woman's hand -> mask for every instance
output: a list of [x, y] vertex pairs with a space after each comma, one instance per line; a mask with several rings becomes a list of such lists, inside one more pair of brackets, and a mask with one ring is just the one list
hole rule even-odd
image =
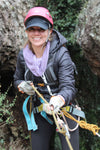
[[26, 93], [28, 95], [34, 95], [35, 93], [35, 92], [32, 87], [31, 84], [33, 84], [32, 81], [22, 81], [18, 86], [18, 90], [22, 93]]
[[62, 96], [58, 95], [59, 96], [54, 96], [50, 98], [50, 102], [47, 104], [44, 103], [43, 105], [43, 109], [47, 114], [51, 115], [53, 110], [55, 114], [56, 113], [57, 113], [61, 107], [65, 104], [65, 101]]

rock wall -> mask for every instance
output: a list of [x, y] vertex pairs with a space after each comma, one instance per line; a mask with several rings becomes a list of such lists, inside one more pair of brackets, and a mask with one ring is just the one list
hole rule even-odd
[[[26, 37], [26, 35], [24, 31], [24, 26], [23, 22], [27, 11], [32, 7], [34, 6], [35, 2], [35, 0], [6, 0], [1, 0], [0, 3], [0, 26], [1, 24], [0, 31], [0, 69], [1, 71], [5, 71], [9, 70], [14, 71], [15, 69], [16, 62], [16, 58], [18, 51], [22, 48], [25, 43]], [[76, 28], [76, 37], [77, 41], [81, 46], [84, 51], [85, 56], [87, 59], [92, 70], [95, 74], [100, 76], [100, 25], [99, 21], [100, 17], [100, 1], [98, 0], [90, 0], [84, 5], [86, 5], [81, 12], [79, 16], [79, 22]]]
[[24, 18], [28, 10], [32, 7], [34, 7], [35, 0], [4, 0], [0, 0], [0, 70], [3, 71], [9, 70], [13, 70], [15, 69], [16, 61], [16, 55], [20, 49], [21, 49], [24, 44], [26, 36], [24, 30], [24, 26], [23, 24]]
[[89, 64], [94, 74], [100, 77], [100, 0], [89, 0], [85, 5], [85, 6], [81, 12], [78, 18], [78, 24], [76, 28], [75, 34], [77, 42], [82, 48], [85, 56], [88, 61]]
[[[0, 94], [6, 91], [13, 80], [13, 74], [15, 70], [17, 54], [19, 50], [23, 47], [24, 43], [25, 43], [26, 37], [24, 30], [25, 30], [23, 22], [27, 12], [30, 8], [34, 7], [35, 3], [35, 0], [0, 0], [0, 89]], [[15, 114], [12, 114], [12, 118], [14, 118], [14, 122], [13, 125], [10, 125], [5, 122], [6, 116], [4, 116], [8, 114], [4, 113], [6, 114], [4, 115], [1, 108], [0, 113], [2, 112], [2, 119], [5, 121], [1, 122], [0, 123], [0, 150], [3, 149], [23, 150], [27, 150], [31, 149], [29, 145], [29, 141], [25, 140], [25, 136], [26, 138], [28, 136], [27, 132], [27, 128], [24, 127], [24, 125], [26, 125], [24, 117], [22, 111], [22, 104], [24, 99], [21, 100], [21, 96], [20, 95], [18, 100], [16, 100], [16, 106], [14, 107], [14, 111], [11, 110], [9, 106], [9, 112], [13, 112]], [[3, 99], [3, 105], [6, 104], [6, 99], [4, 99], [3, 98], [1, 94], [0, 100], [2, 104], [2, 99]], [[12, 105], [14, 97], [10, 97], [9, 99], [7, 98], [10, 104], [11, 103]], [[9, 93], [11, 96], [14, 90], [15, 91], [13, 87], [11, 87]], [[12, 98], [12, 102], [11, 100]], [[20, 100], [20, 104], [19, 102]], [[27, 144], [28, 142], [28, 146]]]

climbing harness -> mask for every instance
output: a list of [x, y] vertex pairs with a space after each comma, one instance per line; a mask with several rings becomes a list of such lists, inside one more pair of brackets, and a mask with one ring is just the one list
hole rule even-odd
[[[64, 110], [72, 114], [80, 117], [84, 119], [85, 119], [85, 115], [83, 111], [82, 111], [77, 108], [73, 108], [73, 106], [66, 106], [61, 109]], [[43, 111], [43, 104], [41, 104], [41, 105], [33, 108], [34, 113], [38, 113], [42, 111]]]
[[[57, 131], [64, 135], [67, 142], [70, 150], [73, 150], [72, 146], [69, 140], [70, 138], [69, 130], [70, 132], [71, 130], [71, 128], [70, 130], [66, 121], [65, 116], [70, 119], [76, 122], [80, 127], [88, 130], [93, 132], [93, 134], [98, 136], [99, 137], [100, 137], [99, 133], [98, 133], [100, 129], [97, 125], [87, 123], [85, 119], [85, 114], [80, 110], [76, 111], [77, 108], [72, 108], [68, 106], [66, 107], [64, 107], [56, 114], [55, 115], [54, 111], [52, 111], [52, 115], [54, 119], [57, 129]], [[27, 105], [28, 100], [30, 96], [27, 97], [23, 105], [23, 111], [26, 118], [27, 126], [28, 124], [28, 129], [33, 129], [33, 131], [35, 126], [35, 130], [37, 129], [37, 125], [36, 125], [34, 117], [33, 112], [43, 112], [42, 109], [43, 105], [42, 103], [39, 107], [35, 107], [32, 112], [31, 117], [29, 117], [27, 112], [27, 108], [26, 110], [24, 109]], [[38, 91], [34, 86], [32, 83], [31, 85], [33, 89], [40, 98], [42, 102], [43, 104], [43, 102], [48, 104], [48, 103], [44, 98]], [[75, 119], [72, 115], [68, 114], [71, 113], [72, 111], [74, 115], [76, 112], [77, 116], [79, 112], [79, 116], [83, 118], [85, 120], [81, 120], [77, 119], [79, 120]], [[27, 115], [29, 118], [29, 121], [32, 123], [28, 123]], [[77, 126], [74, 129], [75, 131], [78, 126]], [[62, 117], [63, 119], [63, 120], [59, 118]]]
[[[30, 98], [30, 96], [28, 96], [25, 100], [23, 104], [23, 112], [26, 120], [27, 126], [29, 131], [32, 130], [34, 131], [38, 129], [38, 127], [35, 121], [35, 117], [34, 116], [35, 112], [38, 112], [38, 110], [34, 110], [34, 109], [29, 113], [31, 114], [28, 113], [27, 106], [28, 102]], [[44, 113], [43, 109], [40, 113], [42, 117], [46, 119], [50, 124], [53, 124], [53, 122], [47, 115], [45, 111]], [[43, 103], [45, 102], [40, 98], [41, 103]], [[29, 107], [32, 107], [32, 103], [31, 106]], [[40, 105], [42, 106], [44, 104]], [[30, 109], [31, 111], [31, 108]]]
[[51, 91], [50, 87], [47, 83], [47, 81], [45, 75], [43, 73], [42, 78], [44, 82], [47, 86], [48, 91], [51, 96], [53, 96], [53, 95]]
[[[60, 124], [59, 126], [57, 119], [58, 115], [56, 116], [54, 113], [54, 111], [52, 111], [52, 114], [56, 125], [59, 132], [63, 134], [65, 137], [67, 142], [70, 149], [71, 150], [73, 150], [72, 146], [66, 133], [66, 129], [68, 129], [66, 127], [60, 128]], [[37, 90], [34, 86], [33, 84], [30, 85], [34, 88], [33, 89], [44, 102], [48, 104], [48, 103], [44, 98]]]
[[30, 97], [29, 95], [25, 100], [23, 104], [23, 111], [26, 121], [28, 129], [29, 130], [33, 130], [34, 131], [38, 129], [38, 126], [36, 124], [33, 111], [32, 112], [29, 116], [29, 114], [27, 108], [27, 104]]

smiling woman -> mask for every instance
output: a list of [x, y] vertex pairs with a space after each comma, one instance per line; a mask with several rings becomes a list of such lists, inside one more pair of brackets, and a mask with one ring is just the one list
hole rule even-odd
[[[26, 28], [26, 32], [28, 41], [24, 48], [20, 51], [18, 56], [16, 70], [14, 76], [14, 83], [16, 88], [18, 88], [21, 93], [25, 93], [28, 95], [32, 95], [32, 107], [31, 118], [25, 116], [27, 122], [28, 130], [31, 130], [31, 134], [32, 150], [49, 150], [51, 140], [53, 135], [56, 130], [56, 126], [53, 119], [52, 115], [52, 109], [56, 115], [60, 108], [64, 105], [70, 105], [70, 100], [73, 104], [76, 92], [74, 74], [74, 70], [73, 63], [69, 54], [68, 49], [64, 46], [67, 41], [59, 32], [53, 29], [53, 21], [51, 16], [49, 12], [46, 8], [42, 7], [33, 7], [28, 13], [25, 19], [24, 24]], [[70, 141], [72, 145], [74, 150], [79, 150], [79, 142], [78, 127], [74, 132], [70, 132]], [[62, 150], [69, 150], [69, 147], [64, 136], [60, 132], [59, 135], [62, 145]], [[38, 96], [34, 91], [31, 85], [33, 84], [48, 102], [47, 104], [43, 103], [43, 99]], [[74, 121], [66, 119], [70, 128], [75, 128], [77, 124]], [[42, 106], [40, 111], [38, 111], [38, 107]], [[28, 97], [23, 104], [26, 104]], [[26, 109], [23, 108], [23, 112], [26, 112]], [[52, 41], [51, 39], [52, 36]]]
[[[31, 46], [32, 51], [34, 52], [37, 58], [40, 57], [42, 57], [45, 47], [46, 44], [52, 32], [53, 21], [51, 16], [49, 12], [44, 8], [42, 6], [42, 10], [41, 7], [35, 8], [30, 10], [27, 15], [24, 22], [26, 28], [26, 32], [28, 37], [28, 40]], [[41, 10], [41, 14], [40, 12]], [[44, 14], [43, 12], [44, 10]]]

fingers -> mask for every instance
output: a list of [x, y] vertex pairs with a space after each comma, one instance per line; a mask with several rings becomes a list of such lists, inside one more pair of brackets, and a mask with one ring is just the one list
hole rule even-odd
[[21, 90], [20, 89], [18, 86], [18, 91], [22, 93], [22, 94], [25, 93]]
[[51, 109], [50, 104], [48, 104], [44, 103], [43, 105], [43, 109], [47, 114], [51, 115], [52, 113]]
[[54, 110], [54, 106], [52, 105], [50, 105], [51, 112], [52, 111]]
[[33, 85], [33, 82], [31, 82], [30, 85]]
[[18, 86], [18, 88], [19, 92], [24, 93], [26, 93], [28, 95], [34, 95], [35, 93], [32, 87], [33, 83], [32, 81], [22, 81]]

